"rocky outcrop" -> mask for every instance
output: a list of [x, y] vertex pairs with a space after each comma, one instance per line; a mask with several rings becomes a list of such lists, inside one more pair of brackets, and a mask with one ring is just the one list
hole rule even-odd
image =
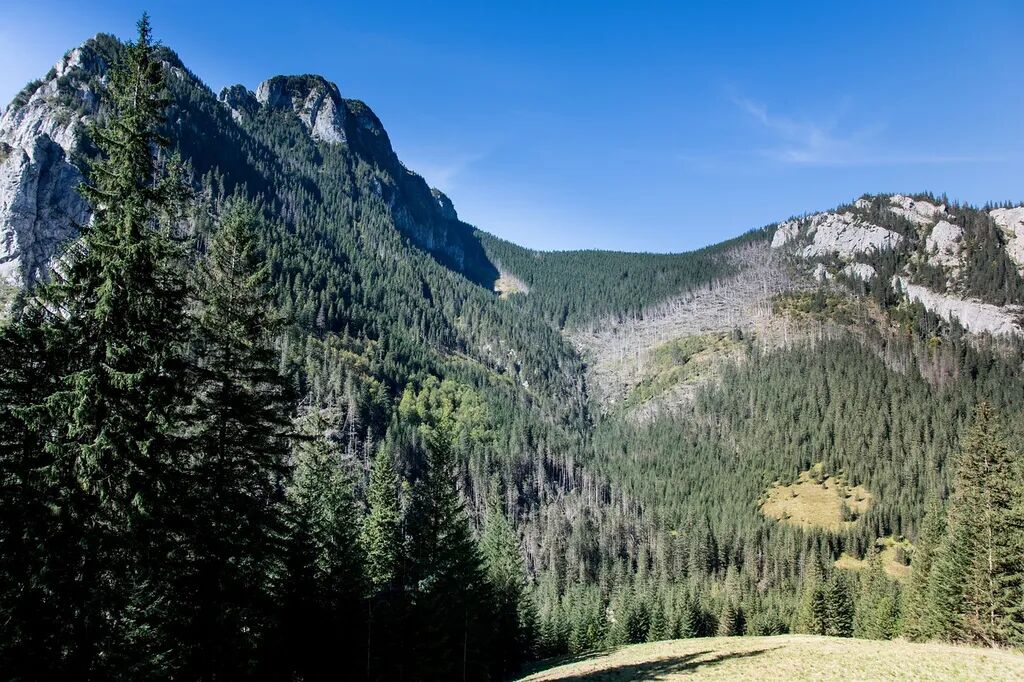
[[102, 83], [107, 67], [107, 60], [98, 46], [101, 37], [97, 37], [70, 51], [56, 63], [45, 81], [39, 83], [23, 102], [8, 108], [0, 119], [0, 275], [6, 283], [18, 286], [29, 285], [46, 277], [62, 243], [77, 234], [77, 227], [89, 221], [89, 207], [75, 190], [84, 177], [70, 159], [79, 149], [85, 121], [99, 110], [99, 95], [92, 84]]
[[271, 109], [284, 109], [293, 111], [308, 130], [314, 139], [331, 144], [345, 143], [347, 139], [345, 124], [346, 108], [336, 85], [319, 76], [305, 75], [301, 76], [276, 76], [261, 83], [256, 90], [255, 97], [257, 102]]
[[865, 282], [872, 280], [876, 274], [876, 270], [872, 265], [864, 263], [852, 263], [845, 266], [842, 271], [844, 275], [852, 279], [858, 279]]
[[936, 292], [922, 286], [909, 283], [907, 279], [902, 277], [894, 277], [893, 285], [897, 291], [902, 291], [910, 300], [919, 302], [928, 310], [949, 321], [955, 319], [967, 330], [976, 333], [990, 333], [996, 335], [1024, 335], [1020, 320], [1023, 311], [1015, 307], [1003, 307]]
[[435, 188], [431, 188], [431, 194], [437, 202], [442, 217], [448, 220], [458, 220], [458, 215], [450, 198], [442, 192]]
[[240, 120], [243, 116], [251, 114], [260, 105], [254, 93], [248, 90], [244, 85], [237, 84], [232, 86], [224, 88], [220, 93], [218, 97], [219, 101], [225, 105], [230, 111], [232, 116], [236, 121]]
[[904, 238], [897, 233], [858, 218], [854, 213], [848, 211], [843, 213], [828, 212], [815, 214], [804, 219], [787, 221], [779, 225], [773, 238], [772, 248], [781, 248], [792, 243], [806, 243], [800, 253], [806, 258], [835, 255], [844, 258], [873, 253], [898, 247]]
[[961, 243], [963, 236], [963, 228], [941, 219], [932, 229], [926, 239], [926, 248], [929, 260], [932, 264], [950, 268], [954, 271], [960, 267], [960, 257]]
[[0, 275], [8, 284], [20, 286], [46, 278], [51, 264], [63, 242], [77, 234], [77, 227], [86, 223], [89, 217], [89, 206], [75, 189], [84, 180], [78, 169], [67, 162], [64, 150], [47, 135], [43, 134], [36, 138], [28, 149], [16, 148], [0, 166]]
[[796, 220], [792, 220], [779, 224], [773, 236], [771, 248], [776, 249], [781, 248], [795, 239], [799, 233], [800, 222]]
[[1006, 247], [1009, 257], [1024, 272], [1024, 206], [1011, 208], [1000, 208], [992, 210], [988, 213], [1002, 232], [1007, 243]]
[[919, 225], [927, 225], [932, 223], [939, 217], [946, 214], [946, 207], [923, 200], [916, 200], [906, 195], [896, 194], [889, 197], [889, 211]]

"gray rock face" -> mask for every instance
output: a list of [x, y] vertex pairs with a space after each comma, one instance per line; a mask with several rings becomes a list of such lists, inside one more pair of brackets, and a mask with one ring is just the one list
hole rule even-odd
[[258, 107], [259, 103], [255, 95], [242, 85], [238, 84], [224, 88], [219, 95], [219, 100], [229, 108], [233, 117], [237, 121], [245, 114], [251, 113]]
[[346, 142], [345, 122], [346, 110], [339, 91], [336, 85], [319, 76], [308, 76], [276, 76], [261, 83], [256, 90], [255, 97], [257, 102], [269, 108], [291, 110], [298, 116], [313, 138], [326, 143], [335, 144]]
[[876, 274], [876, 270], [872, 265], [865, 263], [852, 263], [845, 266], [842, 271], [847, 277], [858, 279], [865, 282], [872, 280]]
[[89, 220], [89, 207], [76, 190], [83, 179], [81, 172], [70, 160], [79, 147], [85, 119], [98, 111], [99, 98], [88, 83], [94, 77], [104, 77], [107, 63], [92, 46], [92, 40], [83, 45], [68, 52], [54, 67], [51, 78], [37, 87], [23, 105], [9, 108], [0, 119], [0, 277], [9, 284], [23, 286], [45, 279], [62, 243], [77, 234], [77, 227]]
[[437, 202], [441, 212], [442, 217], [449, 220], [458, 220], [458, 216], [453, 204], [449, 197], [439, 190], [435, 188], [431, 188], [431, 193]]
[[0, 276], [9, 284], [20, 286], [46, 279], [51, 265], [63, 242], [77, 234], [77, 226], [84, 224], [89, 220], [89, 206], [76, 190], [83, 179], [79, 170], [67, 161], [64, 150], [44, 133], [36, 138], [29, 149], [16, 148], [0, 166]]
[[955, 271], [960, 266], [960, 252], [963, 235], [963, 229], [944, 220], [940, 220], [932, 229], [926, 239], [926, 249], [929, 255], [929, 261], [937, 265], [948, 267]]
[[861, 254], [868, 254], [898, 247], [903, 241], [902, 236], [888, 229], [863, 221], [850, 212], [840, 213], [826, 212], [812, 215], [805, 219], [788, 221], [779, 225], [772, 241], [772, 248], [778, 249], [792, 243], [806, 243], [801, 254], [806, 258], [833, 255], [846, 258]]
[[1009, 256], [1024, 273], [1024, 207], [1015, 207], [1013, 208], [1001, 208], [990, 211], [990, 216], [1003, 233], [1007, 243], [1006, 247]]
[[938, 217], [946, 214], [946, 206], [938, 205], [922, 200], [915, 200], [905, 195], [897, 194], [889, 198], [890, 205], [889, 210], [893, 213], [901, 216], [918, 225], [929, 225]]
[[956, 319], [965, 329], [975, 333], [988, 333], [1005, 336], [1019, 336], [1024, 334], [1020, 322], [1021, 309], [1009, 306], [1003, 307], [940, 293], [919, 285], [911, 284], [904, 277], [895, 277], [893, 283], [895, 289], [904, 293], [910, 300], [919, 302], [927, 309], [948, 320]]

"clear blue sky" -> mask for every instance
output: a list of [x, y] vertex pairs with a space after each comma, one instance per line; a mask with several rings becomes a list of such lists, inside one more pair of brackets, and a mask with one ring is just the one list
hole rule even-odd
[[[463, 2], [204, 2], [150, 2], [156, 34], [215, 90], [238, 81], [252, 88], [269, 75], [317, 72], [338, 83], [344, 96], [363, 99], [379, 114], [405, 164], [450, 194], [463, 220], [536, 249], [592, 247], [666, 251], [691, 249], [797, 213], [829, 207], [865, 192], [931, 190], [976, 203], [1024, 197], [1024, 2], [787, 2], [741, 3]], [[7, 1], [0, 6], [0, 99], [7, 103], [26, 81], [44, 74], [65, 50], [100, 30], [128, 38], [145, 4], [134, 2]]]

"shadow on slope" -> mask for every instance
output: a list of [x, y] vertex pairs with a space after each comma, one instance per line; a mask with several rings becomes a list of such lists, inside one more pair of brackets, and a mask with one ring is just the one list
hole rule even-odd
[[663, 657], [655, 660], [636, 663], [625, 663], [611, 667], [553, 678], [558, 680], [569, 681], [598, 680], [612, 682], [618, 681], [649, 680], [663, 679], [665, 675], [687, 674], [695, 672], [702, 668], [713, 667], [730, 660], [754, 657], [774, 650], [769, 648], [743, 651], [716, 654], [710, 650], [691, 653], [683, 655]]

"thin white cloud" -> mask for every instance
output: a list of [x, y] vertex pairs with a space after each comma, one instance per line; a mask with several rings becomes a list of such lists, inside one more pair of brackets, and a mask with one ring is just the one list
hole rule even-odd
[[454, 191], [457, 187], [459, 178], [474, 164], [485, 157], [484, 153], [445, 154], [436, 150], [430, 150], [430, 153], [407, 153], [404, 158], [407, 167], [422, 176], [431, 187], [435, 187], [446, 193]]
[[912, 152], [887, 146], [881, 135], [886, 126], [878, 124], [845, 129], [840, 124], [847, 108], [844, 103], [827, 121], [799, 119], [771, 112], [766, 105], [733, 92], [730, 96], [731, 101], [769, 136], [770, 140], [767, 146], [753, 151], [759, 156], [779, 164], [797, 166], [877, 166], [975, 163], [997, 160], [991, 156], [926, 152]]

